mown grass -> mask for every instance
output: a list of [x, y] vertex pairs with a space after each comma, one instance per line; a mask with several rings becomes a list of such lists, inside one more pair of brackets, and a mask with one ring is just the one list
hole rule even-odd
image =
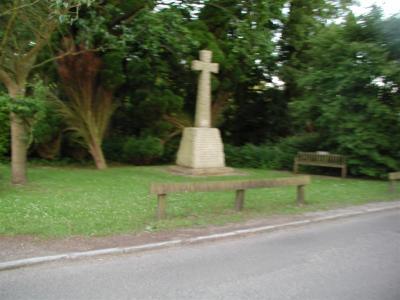
[[248, 176], [237, 176], [204, 178], [189, 178], [168, 174], [163, 167], [114, 167], [104, 171], [99, 171], [88, 168], [33, 166], [29, 168], [29, 185], [21, 187], [13, 187], [10, 183], [9, 165], [0, 165], [0, 235], [34, 235], [44, 237], [64, 237], [74, 235], [105, 235], [170, 229], [195, 226], [216, 225], [276, 214], [287, 214], [359, 204], [374, 201], [385, 201], [400, 198], [400, 193], [392, 194], [387, 193], [388, 184], [384, 181], [333, 178], [313, 176], [311, 185], [306, 188], [307, 206], [297, 207], [295, 201], [295, 187], [288, 187], [252, 190], [247, 191], [244, 211], [240, 213], [234, 211], [234, 192], [186, 193], [172, 194], [168, 196], [167, 219], [159, 222], [155, 220], [156, 198], [148, 193], [150, 182], [175, 182], [261, 178], [291, 177], [291, 173], [265, 170], [243, 170]]

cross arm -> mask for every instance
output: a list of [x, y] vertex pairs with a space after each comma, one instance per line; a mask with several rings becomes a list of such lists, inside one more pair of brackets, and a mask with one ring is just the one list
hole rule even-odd
[[219, 71], [219, 64], [217, 63], [211, 63], [203, 62], [198, 60], [194, 60], [193, 62], [192, 60], [192, 70], [197, 71], [208, 71], [212, 73], [218, 73]]

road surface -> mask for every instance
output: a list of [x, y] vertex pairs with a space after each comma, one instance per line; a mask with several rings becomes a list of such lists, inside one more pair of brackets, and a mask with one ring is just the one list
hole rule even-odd
[[315, 224], [273, 232], [260, 234], [245, 238], [166, 249], [152, 252], [50, 264], [28, 268], [0, 272], [0, 299], [184, 299], [309, 299], [400, 300], [400, 210], [395, 210]]

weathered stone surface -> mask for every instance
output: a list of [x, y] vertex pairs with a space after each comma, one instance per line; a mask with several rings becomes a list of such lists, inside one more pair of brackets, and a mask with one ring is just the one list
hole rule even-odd
[[195, 128], [184, 128], [183, 134], [177, 157], [177, 165], [179, 166], [193, 168], [221, 168], [225, 167], [225, 161], [223, 149], [223, 145], [219, 130], [216, 128]]
[[192, 70], [201, 71], [199, 78], [198, 85], [198, 89], [196, 107], [195, 123], [195, 127], [211, 127], [211, 73], [218, 73], [219, 69], [219, 65], [215, 63], [211, 63], [212, 56], [212, 52], [207, 50], [201, 50], [200, 53], [200, 60], [194, 60], [192, 63]]
[[176, 165], [174, 166], [170, 166], [168, 167], [168, 171], [173, 174], [179, 175], [190, 176], [230, 176], [237, 175], [239, 176], [246, 175], [248, 174], [242, 172], [238, 172], [234, 169], [229, 167], [211, 168], [195, 168], [185, 167]]
[[200, 53], [200, 60], [194, 60], [192, 63], [192, 70], [201, 71], [199, 78], [195, 120], [195, 127], [185, 128], [182, 137], [177, 156], [176, 166], [169, 169], [172, 172], [187, 175], [215, 175], [234, 174], [233, 169], [225, 167], [225, 159], [224, 155], [223, 144], [219, 130], [216, 128], [211, 128], [211, 73], [218, 73], [218, 64], [211, 62], [212, 58], [212, 52], [207, 50], [202, 50]]

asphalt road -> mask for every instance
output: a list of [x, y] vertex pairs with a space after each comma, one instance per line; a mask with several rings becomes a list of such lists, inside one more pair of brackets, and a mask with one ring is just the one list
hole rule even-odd
[[251, 236], [247, 238], [167, 249], [146, 253], [51, 264], [23, 269], [0, 272], [0, 299], [202, 299], [311, 299], [400, 300], [400, 210], [366, 215]]

